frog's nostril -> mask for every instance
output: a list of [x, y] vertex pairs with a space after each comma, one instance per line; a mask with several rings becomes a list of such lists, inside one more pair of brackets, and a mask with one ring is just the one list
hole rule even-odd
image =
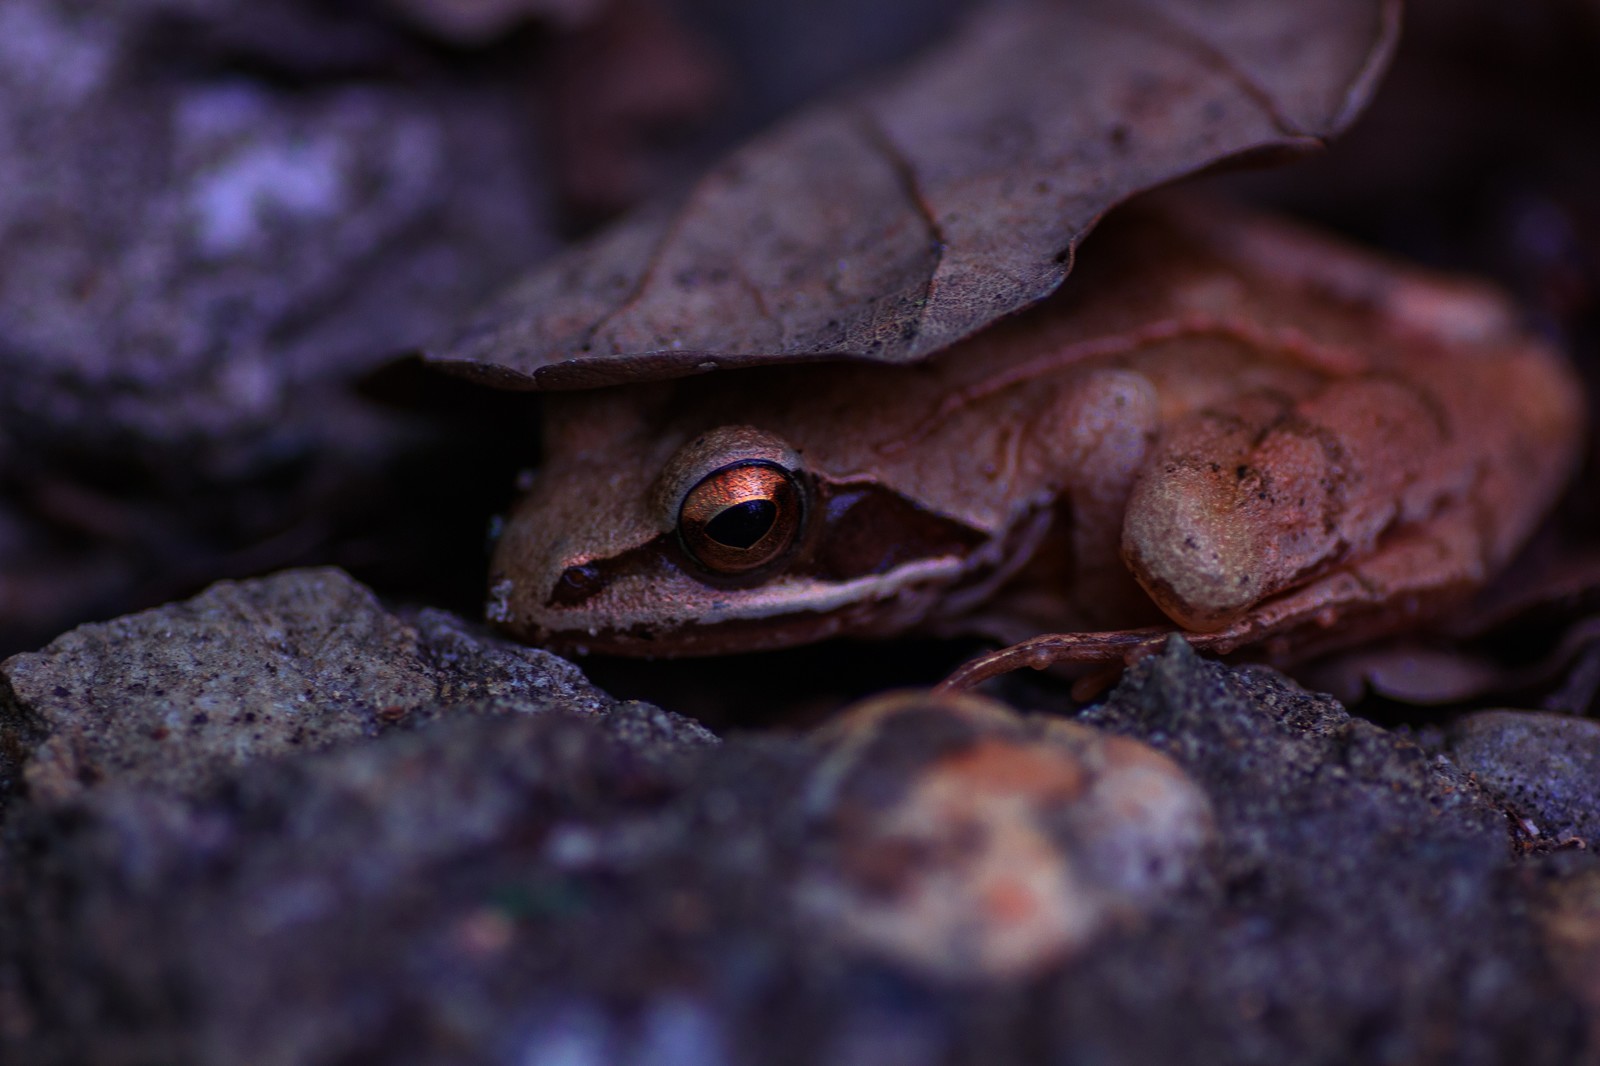
[[601, 591], [606, 583], [599, 567], [586, 563], [566, 568], [556, 582], [549, 601], [553, 605], [568, 607], [577, 606]]

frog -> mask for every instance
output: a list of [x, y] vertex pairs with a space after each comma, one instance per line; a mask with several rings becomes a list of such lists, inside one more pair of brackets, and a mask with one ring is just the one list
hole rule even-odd
[[837, 637], [977, 634], [1003, 645], [955, 679], [966, 686], [1018, 665], [1127, 663], [1176, 633], [1219, 655], [1244, 651], [1277, 663], [1425, 625], [1464, 605], [1524, 544], [1575, 468], [1584, 431], [1582, 389], [1560, 351], [1524, 328], [1509, 297], [1487, 283], [1405, 265], [1293, 222], [1212, 200], [1157, 193], [1102, 220], [1060, 292], [909, 367], [835, 361], [740, 369], [546, 396], [542, 465], [506, 520], [491, 560], [487, 617], [517, 639], [565, 652], [675, 658], [770, 650]]

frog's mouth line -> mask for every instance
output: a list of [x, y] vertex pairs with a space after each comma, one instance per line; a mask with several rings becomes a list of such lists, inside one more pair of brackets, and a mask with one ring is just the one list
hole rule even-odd
[[[566, 566], [555, 581], [544, 603], [545, 610], [581, 613], [590, 601], [621, 586], [658, 581], [662, 587], [690, 582], [708, 589], [707, 594], [774, 587], [794, 588], [783, 583], [797, 579], [816, 579], [831, 586], [860, 588], [858, 580], [873, 581], [914, 562], [969, 557], [994, 539], [989, 532], [922, 508], [904, 496], [873, 482], [816, 479], [807, 492], [808, 529], [793, 550], [770, 566], [738, 574], [714, 574], [696, 563], [675, 533], [669, 531], [611, 558], [583, 560]], [[640, 603], [649, 597], [645, 587], [640, 586]]]
[[1014, 576], [1049, 530], [1053, 517], [1049, 508], [1033, 508], [1002, 537], [986, 538], [969, 551], [903, 562], [881, 571], [839, 582], [802, 571], [778, 576], [759, 588], [736, 590], [696, 589], [692, 604], [683, 604], [675, 617], [670, 611], [673, 602], [660, 593], [662, 574], [635, 573], [619, 579], [613, 589], [612, 618], [620, 601], [638, 604], [635, 618], [587, 629], [572, 624], [559, 629], [535, 625], [536, 642], [553, 649], [641, 656], [684, 657], [776, 649], [846, 635], [867, 637], [892, 635], [965, 610]]
[[963, 562], [953, 559], [908, 563], [887, 579], [861, 579], [838, 585], [808, 580], [815, 588], [789, 592], [766, 603], [744, 603], [714, 608], [683, 624], [659, 618], [584, 631], [539, 631], [537, 642], [553, 651], [674, 658], [774, 650], [844, 635], [893, 635], [905, 631], [933, 611], [949, 585], [963, 573]]
[[[772, 649], [813, 642], [844, 633], [866, 635], [897, 632], [926, 616], [948, 586], [960, 580], [969, 564], [964, 558], [947, 557], [906, 563], [889, 573], [836, 583], [792, 574], [736, 598], [718, 599], [721, 593], [708, 589], [708, 599], [683, 618], [673, 618], [663, 609], [667, 606], [659, 597], [646, 594], [639, 619], [593, 628], [537, 629], [537, 643], [553, 649], [636, 655], [689, 656]], [[649, 578], [633, 578], [643, 589], [649, 586]], [[626, 596], [626, 580], [616, 590]]]

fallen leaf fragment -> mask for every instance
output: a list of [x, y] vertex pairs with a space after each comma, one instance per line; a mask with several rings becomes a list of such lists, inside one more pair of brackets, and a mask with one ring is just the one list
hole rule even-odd
[[516, 389], [578, 388], [795, 359], [850, 358], [902, 363], [919, 359], [1052, 292], [1069, 270], [1077, 244], [1109, 207], [1137, 192], [1244, 154], [1312, 149], [1349, 123], [1370, 94], [1396, 40], [1398, 0], [1324, 0], [1287, 6], [1260, 0], [1059, 3], [1034, 1], [985, 6], [948, 43], [854, 95], [812, 106], [731, 154], [674, 204], [656, 205], [544, 264], [503, 296], [435, 363], [492, 385]]

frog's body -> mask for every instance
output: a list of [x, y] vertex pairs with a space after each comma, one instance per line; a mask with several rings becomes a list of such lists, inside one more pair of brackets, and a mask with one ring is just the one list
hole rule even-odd
[[1042, 632], [1127, 630], [1169, 620], [1222, 646], [1271, 640], [1287, 651], [1321, 642], [1331, 626], [1351, 637], [1410, 624], [1469, 594], [1512, 554], [1550, 503], [1572, 468], [1581, 432], [1580, 391], [1560, 357], [1516, 331], [1504, 300], [1482, 287], [1418, 274], [1278, 223], [1170, 202], [1115, 220], [1087, 249], [1064, 294], [911, 368], [823, 364], [745, 371], [551, 397], [544, 469], [509, 521], [493, 563], [490, 616], [524, 640], [624, 654], [693, 655], [784, 646], [841, 634], [885, 635], [913, 628], [977, 629], [1011, 639]]

